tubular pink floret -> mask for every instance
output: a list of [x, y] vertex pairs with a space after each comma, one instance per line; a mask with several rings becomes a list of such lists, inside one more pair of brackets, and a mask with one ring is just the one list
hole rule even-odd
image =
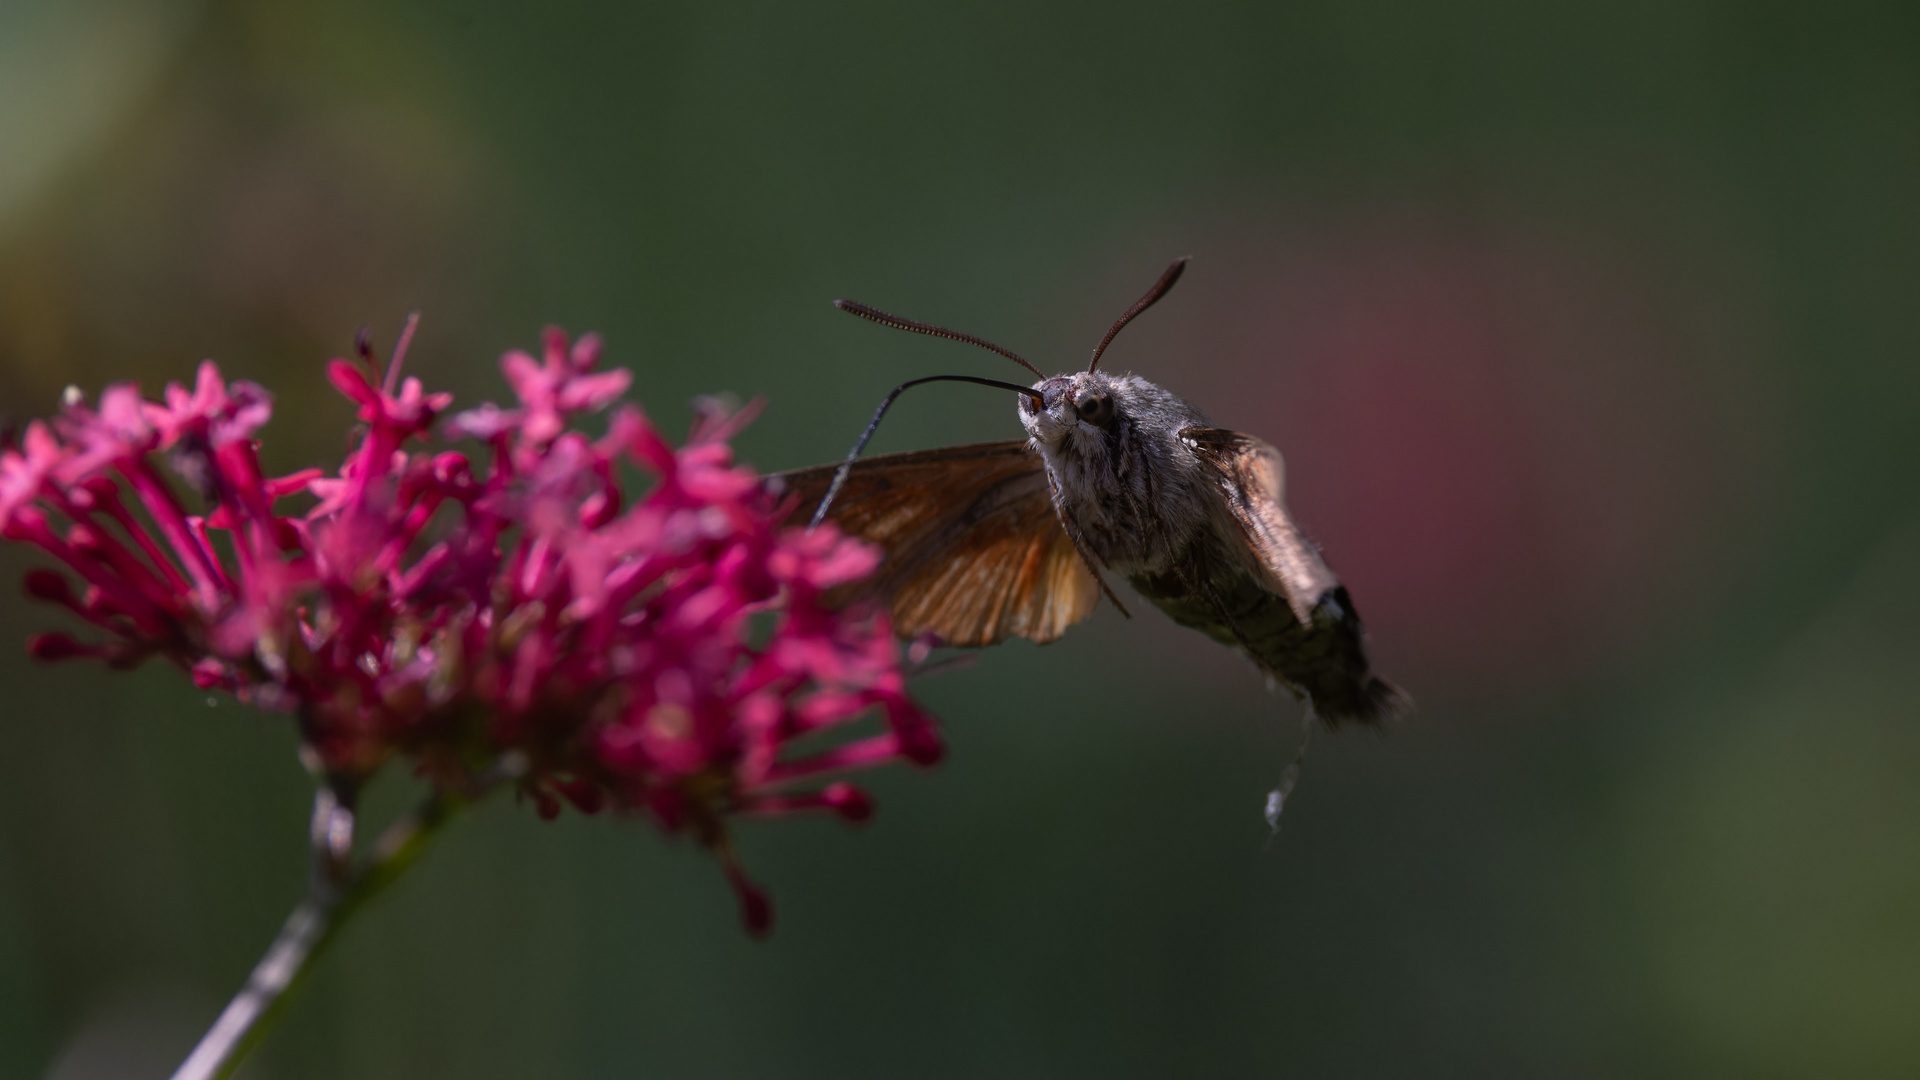
[[75, 507], [102, 514], [136, 543], [151, 570], [163, 580], [165, 589], [175, 595], [187, 591], [187, 583], [173, 559], [167, 556], [145, 524], [136, 519], [121, 497], [119, 488], [109, 476], [93, 476], [69, 492]]
[[169, 545], [177, 562], [192, 581], [202, 610], [209, 610], [217, 604], [220, 585], [204, 551], [189, 529], [185, 514], [169, 490], [143, 459], [121, 463], [117, 471], [125, 478], [159, 531], [159, 537]]
[[874, 811], [872, 799], [861, 789], [848, 782], [840, 781], [828, 785], [819, 791], [796, 794], [774, 794], [757, 797], [743, 808], [743, 812], [758, 817], [779, 817], [799, 813], [826, 811], [856, 825], [870, 819]]
[[107, 573], [104, 577], [112, 582], [112, 591], [122, 596], [124, 601], [143, 611], [151, 610], [155, 616], [164, 616], [173, 601], [172, 592], [147, 566], [113, 536], [82, 520], [68, 527], [66, 540], [73, 549], [100, 564]]
[[48, 632], [29, 638], [28, 653], [33, 659], [50, 662], [79, 657], [101, 657], [106, 652], [101, 647], [86, 645], [64, 633]]

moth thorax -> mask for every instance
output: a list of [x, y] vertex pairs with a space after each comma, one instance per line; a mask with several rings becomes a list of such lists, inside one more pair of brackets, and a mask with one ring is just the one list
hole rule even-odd
[[1176, 534], [1189, 531], [1177, 512], [1170, 518], [1159, 504], [1167, 491], [1160, 475], [1167, 466], [1124, 420], [1109, 432], [1075, 432], [1049, 452], [1044, 452], [1057, 503], [1070, 524], [1079, 532], [1093, 555], [1119, 572], [1160, 567], [1178, 542]]

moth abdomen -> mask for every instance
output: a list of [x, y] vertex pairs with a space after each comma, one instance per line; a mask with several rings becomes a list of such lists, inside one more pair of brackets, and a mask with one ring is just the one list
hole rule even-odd
[[[1331, 728], [1347, 722], [1374, 725], [1407, 712], [1412, 702], [1399, 688], [1373, 674], [1363, 648], [1364, 631], [1343, 586], [1334, 588], [1321, 597], [1304, 623], [1286, 598], [1244, 574], [1195, 577], [1188, 573], [1171, 571], [1130, 577], [1130, 584], [1176, 622], [1238, 649], [1268, 675], [1311, 703], [1314, 712]], [[1208, 582], [1195, 588], [1193, 581]]]

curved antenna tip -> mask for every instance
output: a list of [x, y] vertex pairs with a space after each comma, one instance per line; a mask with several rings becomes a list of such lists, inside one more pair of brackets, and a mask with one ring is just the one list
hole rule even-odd
[[1129, 322], [1163, 297], [1179, 279], [1192, 255], [1177, 257], [1167, 268], [1155, 284], [1114, 323], [1093, 352], [1087, 371], [1091, 372], [1095, 370], [1106, 348]]

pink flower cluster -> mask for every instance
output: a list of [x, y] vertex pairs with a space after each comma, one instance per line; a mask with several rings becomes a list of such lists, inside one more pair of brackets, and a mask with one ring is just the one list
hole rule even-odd
[[[732, 857], [725, 818], [823, 809], [857, 821], [872, 813], [869, 798], [834, 774], [900, 760], [928, 766], [943, 753], [935, 723], [910, 699], [885, 615], [834, 610], [821, 600], [826, 589], [872, 572], [877, 552], [830, 529], [785, 528], [785, 511], [752, 471], [734, 465], [728, 441], [748, 417], [704, 406], [684, 447], [673, 448], [635, 407], [623, 406], [597, 441], [568, 426], [573, 415], [606, 407], [628, 388], [627, 370], [595, 371], [601, 344], [548, 330], [543, 358], [512, 351], [501, 362], [520, 407], [487, 406], [453, 417], [443, 433], [488, 444], [483, 465], [461, 450], [422, 447], [451, 398], [397, 377], [406, 336], [382, 379], [368, 353], [328, 365], [332, 384], [358, 405], [364, 432], [336, 475], [263, 476], [253, 435], [271, 414], [267, 392], [203, 363], [192, 391], [173, 384], [154, 402], [129, 385], [110, 386], [93, 407], [73, 395], [57, 417], [28, 426], [18, 447], [0, 452], [0, 537], [37, 545], [65, 567], [28, 574], [28, 594], [63, 606], [97, 631], [91, 640], [43, 633], [29, 647], [38, 658], [94, 657], [124, 667], [158, 654], [190, 672], [196, 683], [296, 717], [305, 747], [335, 779], [355, 783], [398, 754], [436, 784], [461, 785], [509, 760], [521, 791], [548, 817], [566, 801], [589, 814], [606, 805], [647, 810], [667, 831], [687, 831], [718, 852], [752, 931], [765, 932], [772, 910]], [[629, 466], [652, 480], [636, 498]]]

